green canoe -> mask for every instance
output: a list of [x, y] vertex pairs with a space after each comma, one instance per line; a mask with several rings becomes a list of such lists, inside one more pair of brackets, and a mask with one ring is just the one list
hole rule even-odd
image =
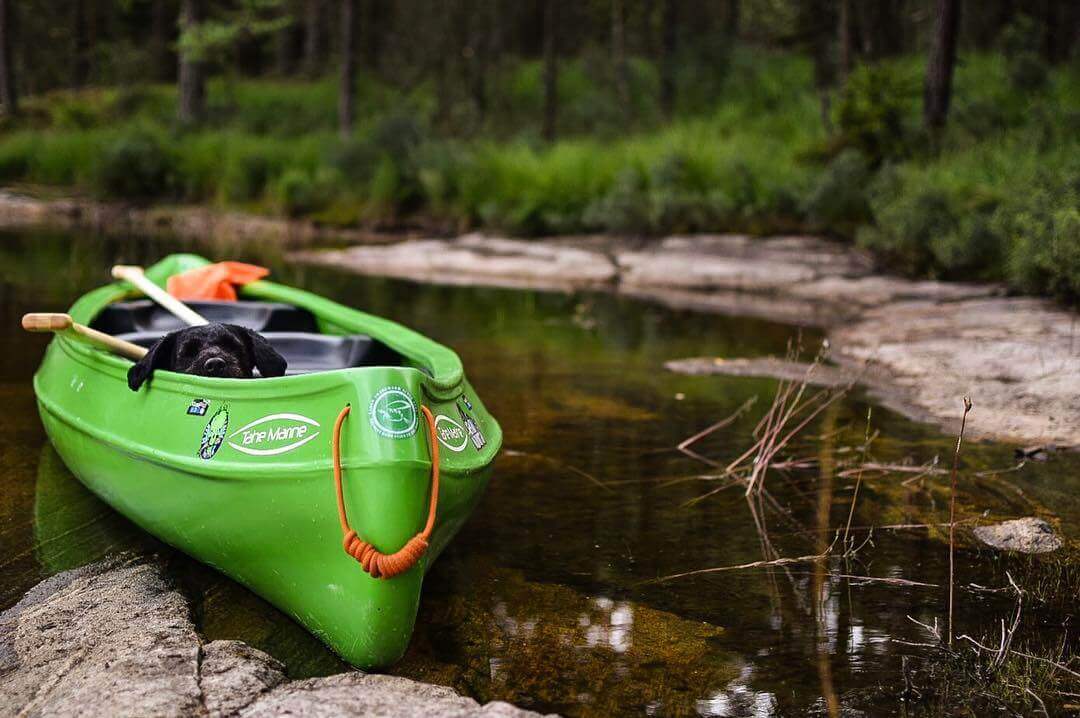
[[[367, 669], [390, 665], [406, 651], [417, 612], [424, 573], [469, 515], [481, 495], [503, 436], [465, 378], [459, 358], [451, 350], [391, 321], [359, 312], [308, 292], [260, 280], [243, 288], [239, 302], [191, 302], [209, 321], [226, 321], [259, 330], [290, 362], [287, 376], [252, 380], [206, 378], [159, 371], [138, 393], [126, 388], [128, 361], [62, 335], [51, 341], [34, 382], [41, 418], [54, 447], [72, 472], [99, 497], [156, 537], [232, 577], [295, 618], [350, 663]], [[163, 333], [180, 327], [177, 320], [146, 300], [131, 300], [137, 293], [126, 283], [113, 283], [82, 296], [69, 310], [74, 320], [146, 346]], [[373, 578], [359, 563], [361, 541], [387, 555], [401, 550], [426, 527], [432, 496], [433, 474], [431, 440], [438, 450], [439, 485], [434, 525], [417, 565], [393, 577]], [[331, 443], [339, 422], [342, 501], [355, 534], [352, 556], [344, 549]], [[208, 263], [194, 255], [172, 255], [145, 271], [161, 287], [170, 275]]]

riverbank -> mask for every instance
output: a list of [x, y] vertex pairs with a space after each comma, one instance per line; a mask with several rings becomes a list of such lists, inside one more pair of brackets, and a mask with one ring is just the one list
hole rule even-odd
[[[934, 422], [950, 433], [956, 430], [964, 396], [970, 396], [977, 406], [968, 425], [968, 436], [1027, 444], [1080, 445], [1080, 348], [1075, 340], [1076, 315], [1046, 300], [1008, 296], [1000, 285], [913, 281], [877, 273], [869, 256], [849, 247], [814, 237], [753, 238], [739, 235], [675, 237], [649, 242], [599, 237], [523, 241], [471, 235], [452, 240], [416, 240], [389, 245], [295, 252], [296, 260], [355, 272], [427, 281], [460, 282], [560, 290], [594, 289], [614, 292], [688, 310], [754, 317], [824, 329], [830, 344], [829, 358], [853, 381], [862, 383], [877, 401], [916, 420]], [[728, 374], [732, 364], [711, 362], [711, 371]], [[697, 362], [693, 373], [703, 373], [710, 364]], [[768, 365], [758, 364], [759, 374], [769, 375]]]
[[188, 602], [172, 584], [162, 564], [155, 559], [132, 558], [111, 560], [60, 573], [32, 588], [17, 605], [0, 614], [0, 696], [9, 715], [60, 715], [253, 716], [334, 715], [340, 716], [419, 715], [452, 718], [526, 718], [539, 715], [498, 701], [482, 705], [447, 688], [398, 677], [351, 672], [307, 680], [286, 680], [284, 666], [264, 653], [238, 641], [204, 641], [192, 624]]
[[[863, 385], [877, 401], [909, 417], [955, 431], [963, 395], [971, 396], [977, 407], [968, 428], [969, 436], [1025, 444], [1080, 445], [1080, 344], [1076, 340], [1076, 315], [1045, 299], [1009, 296], [1002, 285], [911, 280], [879, 273], [870, 255], [848, 245], [806, 236], [756, 238], [743, 235], [696, 235], [655, 240], [605, 236], [520, 240], [472, 234], [450, 239], [428, 239], [321, 227], [309, 221], [272, 218], [193, 207], [138, 207], [76, 199], [39, 199], [0, 190], [0, 228], [86, 229], [110, 236], [166, 236], [234, 243], [273, 241], [298, 261], [360, 273], [416, 280], [564, 291], [609, 291], [691, 311], [753, 317], [825, 330], [831, 345], [830, 359]], [[712, 361], [711, 371], [725, 374], [730, 366]], [[708, 363], [696, 362], [693, 370], [700, 374]], [[337, 250], [314, 249], [326, 245], [345, 247]]]

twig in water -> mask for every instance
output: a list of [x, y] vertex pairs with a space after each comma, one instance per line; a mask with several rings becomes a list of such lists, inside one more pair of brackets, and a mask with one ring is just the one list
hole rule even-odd
[[[856, 482], [844, 532], [843, 543], [846, 555], [848, 551], [848, 538], [855, 509], [857, 499], [862, 479], [862, 472], [860, 469], [856, 476]], [[864, 443], [862, 449], [862, 461], [865, 462], [870, 440], [870, 428], [872, 412], [872, 407], [868, 407], [864, 439]]]
[[962, 444], [964, 432], [966, 425], [966, 418], [972, 407], [971, 399], [965, 396], [963, 400], [964, 408], [961, 426], [956, 445], [951, 475], [950, 488], [949, 548], [949, 581], [948, 604], [948, 644], [951, 648], [953, 640], [954, 575], [954, 552], [955, 546], [954, 542], [955, 522], [955, 499], [959, 456]]
[[918, 587], [933, 588], [940, 588], [939, 584], [926, 583], [907, 579], [887, 577], [877, 577], [861, 575], [837, 574], [833, 574], [837, 578], [842, 578], [869, 583], [879, 583], [888, 585]]
[[644, 582], [649, 584], [665, 582], [671, 580], [698, 575], [748, 569], [776, 566], [782, 566], [797, 563], [815, 562], [826, 559], [832, 552], [832, 543], [826, 550], [819, 554], [788, 558], [779, 558], [771, 560], [765, 560], [736, 565], [701, 569], [660, 577]]
[[538, 459], [559, 467], [578, 475], [586, 479], [601, 488], [607, 491], [613, 491], [613, 489], [605, 482], [577, 467], [546, 455], [533, 452], [527, 452], [509, 449], [503, 451], [503, 456]]
[[940, 645], [942, 638], [937, 624], [938, 620], [936, 616], [934, 619], [934, 623], [932, 627], [931, 626], [916, 619], [909, 615], [906, 617], [911, 621], [924, 629], [932, 635], [936, 640], [938, 645]]
[[[755, 395], [746, 401], [730, 415], [692, 436], [686, 439], [677, 445], [677, 449], [682, 452], [687, 453], [687, 449], [692, 445], [710, 434], [732, 423], [743, 413], [751, 407], [756, 402], [757, 396]], [[692, 454], [696, 458], [700, 458], [697, 454]]]

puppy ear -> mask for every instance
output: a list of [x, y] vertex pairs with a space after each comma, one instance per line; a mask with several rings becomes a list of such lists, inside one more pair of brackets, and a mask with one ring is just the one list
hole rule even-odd
[[284, 375], [287, 368], [287, 361], [280, 353], [276, 351], [264, 337], [251, 329], [241, 328], [243, 334], [250, 348], [254, 363], [262, 377], [275, 377]]
[[149, 380], [154, 370], [159, 369], [168, 370], [172, 368], [172, 360], [175, 348], [177, 331], [166, 335], [153, 344], [145, 355], [128, 370], [128, 386], [133, 391], [137, 391], [143, 383]]

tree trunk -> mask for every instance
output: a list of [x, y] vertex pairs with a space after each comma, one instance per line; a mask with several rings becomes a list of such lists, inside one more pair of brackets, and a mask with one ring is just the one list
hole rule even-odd
[[661, 48], [661, 103], [664, 114], [670, 119], [674, 111], [676, 90], [676, 62], [675, 55], [677, 47], [677, 0], [664, 0], [662, 9], [661, 28], [662, 37]]
[[91, 0], [74, 0], [73, 7], [74, 60], [72, 70], [72, 87], [77, 89], [85, 86], [89, 78], [90, 68], [91, 43], [90, 38], [90, 20], [89, 16], [92, 11]]
[[838, 77], [840, 86], [843, 87], [846, 83], [852, 67], [852, 41], [851, 0], [840, 0], [838, 15], [838, 43], [839, 47], [838, 68]]
[[341, 10], [342, 42], [341, 52], [342, 56], [339, 97], [339, 130], [342, 138], [348, 138], [352, 132], [354, 123], [354, 115], [356, 80], [355, 37], [355, 0], [342, 0]]
[[321, 68], [323, 53], [322, 14], [322, 0], [306, 0], [305, 9], [304, 65], [304, 72], [311, 77], [318, 75]]
[[14, 35], [11, 28], [13, 11], [9, 0], [0, 0], [0, 103], [5, 114], [16, 115], [18, 111], [17, 96], [13, 60], [12, 43]]
[[152, 6], [151, 35], [153, 62], [153, 75], [156, 80], [163, 82], [171, 81], [174, 68], [170, 59], [170, 33], [169, 26], [170, 20], [166, 0], [154, 0]]
[[474, 106], [481, 121], [486, 116], [489, 104], [488, 91], [488, 76], [491, 65], [499, 55], [499, 26], [500, 18], [498, 0], [489, 0], [480, 4], [480, 9], [470, 13], [468, 46], [471, 50], [467, 65], [467, 79]]
[[626, 55], [625, 30], [625, 14], [623, 0], [612, 0], [611, 9], [612, 60], [613, 64], [615, 85], [618, 97], [624, 108], [624, 112], [628, 112], [630, 103], [629, 80]]
[[543, 75], [544, 97], [543, 124], [542, 132], [544, 139], [550, 142], [555, 140], [558, 108], [557, 88], [558, 82], [557, 38], [558, 5], [559, 0], [545, 0], [543, 50], [544, 62]]
[[726, 6], [726, 12], [724, 22], [725, 36], [730, 40], [738, 37], [741, 27], [741, 0], [728, 0]]
[[292, 74], [296, 66], [297, 48], [296, 4], [291, 2], [283, 4], [283, 17], [288, 18], [288, 24], [277, 33], [275, 40], [275, 70], [276, 74], [283, 77]]
[[924, 92], [924, 122], [927, 129], [935, 133], [945, 126], [950, 101], [953, 71], [955, 62], [960, 10], [960, 0], [937, 0], [935, 9], [936, 23], [926, 73]]
[[[181, 124], [195, 124], [203, 117], [205, 103], [205, 62], [181, 53], [179, 64], [179, 100], [178, 117]], [[180, 27], [182, 32], [191, 30], [203, 20], [203, 7], [202, 0], [181, 0]]]

